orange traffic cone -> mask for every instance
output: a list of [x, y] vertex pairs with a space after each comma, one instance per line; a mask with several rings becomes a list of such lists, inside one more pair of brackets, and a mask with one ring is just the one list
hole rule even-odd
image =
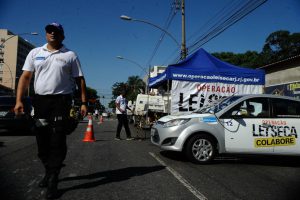
[[94, 142], [95, 140], [95, 139], [93, 131], [92, 117], [90, 116], [88, 116], [89, 119], [87, 128], [85, 134], [83, 141], [86, 142]]

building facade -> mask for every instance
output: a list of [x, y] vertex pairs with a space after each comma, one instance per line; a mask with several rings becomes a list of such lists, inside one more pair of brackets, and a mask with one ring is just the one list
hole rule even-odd
[[22, 73], [22, 68], [24, 64], [27, 55], [35, 46], [22, 38], [18, 35], [13, 34], [12, 32], [6, 29], [0, 29], [0, 81], [0, 85], [3, 85], [4, 87], [11, 88], [12, 92], [15, 93], [17, 86], [18, 80]]
[[265, 86], [265, 93], [270, 94], [276, 94], [286, 96], [290, 96], [298, 98], [300, 98], [300, 55], [299, 55], [274, 63], [261, 67], [259, 68], [265, 70], [265, 81], [266, 79]]
[[[167, 66], [153, 66], [151, 69], [150, 74], [150, 78], [155, 77], [160, 74], [164, 72], [165, 71]], [[150, 90], [150, 94], [154, 95], [158, 95], [160, 92], [159, 93], [158, 89], [151, 88]], [[146, 83], [147, 85], [148, 81], [148, 79]]]

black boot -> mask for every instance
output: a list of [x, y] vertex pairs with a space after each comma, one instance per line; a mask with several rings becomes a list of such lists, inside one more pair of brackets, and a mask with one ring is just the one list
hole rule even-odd
[[59, 197], [57, 196], [59, 196], [57, 187], [58, 183], [58, 175], [56, 174], [51, 174], [49, 177], [48, 181], [48, 185], [46, 194], [46, 198], [49, 199], [54, 199]]
[[49, 186], [48, 185], [49, 174], [47, 173], [46, 172], [43, 178], [39, 183], [38, 186], [42, 188]]

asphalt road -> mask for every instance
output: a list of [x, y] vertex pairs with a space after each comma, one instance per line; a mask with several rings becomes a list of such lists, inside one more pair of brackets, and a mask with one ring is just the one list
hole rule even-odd
[[[81, 122], [75, 132], [68, 137], [68, 154], [65, 162], [65, 166], [62, 170], [59, 183], [60, 199], [65, 200], [96, 200], [107, 199], [111, 200], [126, 199], [174, 200], [213, 199], [299, 199], [298, 194], [300, 187], [300, 170], [299, 157], [255, 157], [251, 156], [243, 157], [219, 157], [215, 163], [210, 165], [196, 165], [189, 162], [179, 153], [161, 151], [156, 147], [152, 145], [149, 139], [149, 131], [142, 132], [142, 136], [146, 135], [146, 139], [129, 141], [124, 140], [118, 141], [114, 140], [117, 121], [110, 119], [101, 124], [93, 122], [95, 142], [82, 142], [87, 126], [87, 121]], [[34, 136], [26, 136], [26, 133], [10, 135], [0, 132], [0, 200], [27, 200], [44, 199], [45, 190], [37, 187], [39, 181], [43, 176], [42, 166], [36, 155], [36, 146]], [[134, 136], [136, 136], [136, 129], [131, 127]], [[126, 138], [123, 131], [121, 137]]]

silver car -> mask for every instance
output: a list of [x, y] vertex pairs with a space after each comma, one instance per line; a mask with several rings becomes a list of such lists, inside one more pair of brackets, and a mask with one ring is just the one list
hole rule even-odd
[[190, 114], [175, 116], [169, 115], [161, 118], [151, 129], [151, 142], [159, 147], [163, 150], [178, 151], [183, 152], [190, 161], [203, 164], [211, 162], [217, 154], [229, 153], [250, 154], [265, 154], [288, 155], [300, 155], [300, 141], [298, 134], [300, 131], [300, 100], [290, 97], [277, 96], [263, 94], [265, 95], [248, 95], [232, 96], [210, 105], [201, 108]]

